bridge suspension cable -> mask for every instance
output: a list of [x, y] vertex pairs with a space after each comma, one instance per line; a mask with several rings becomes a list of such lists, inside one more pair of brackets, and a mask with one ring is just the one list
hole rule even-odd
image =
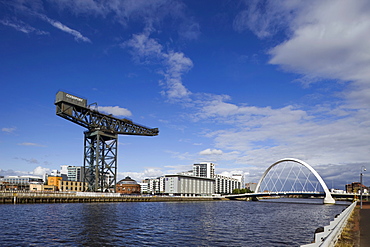
[[330, 192], [325, 183], [321, 177], [311, 166], [304, 162], [300, 160], [293, 158], [286, 158], [278, 161], [271, 165], [264, 173], [257, 185], [256, 192], [261, 192], [265, 191], [274, 192], [318, 192], [319, 186], [320, 184], [325, 194], [324, 203], [336, 203], [332, 197]]

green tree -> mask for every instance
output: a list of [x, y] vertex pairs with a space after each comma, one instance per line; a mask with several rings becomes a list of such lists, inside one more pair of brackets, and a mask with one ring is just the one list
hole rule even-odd
[[235, 189], [231, 192], [234, 194], [240, 194], [240, 189]]
[[249, 189], [245, 188], [242, 189], [235, 189], [231, 192], [234, 194], [243, 194], [248, 193], [252, 193], [254, 192]]

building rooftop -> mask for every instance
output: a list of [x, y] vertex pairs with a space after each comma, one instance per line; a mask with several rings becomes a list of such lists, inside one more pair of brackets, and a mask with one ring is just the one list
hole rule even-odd
[[137, 182], [129, 177], [128, 175], [127, 177], [119, 181], [117, 184], [137, 184]]

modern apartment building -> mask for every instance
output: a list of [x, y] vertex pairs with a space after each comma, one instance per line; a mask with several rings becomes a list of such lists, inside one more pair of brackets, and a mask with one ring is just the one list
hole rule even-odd
[[232, 193], [234, 189], [239, 189], [241, 188], [241, 184], [239, 180], [235, 178], [219, 175], [215, 175], [215, 193], [218, 194], [230, 194]]
[[[146, 193], [150, 194], [154, 194], [165, 193], [162, 191], [161, 193], [161, 184], [160, 186], [161, 179], [159, 178], [146, 178], [141, 182], [146, 184]], [[144, 187], [143, 185], [142, 187]]]
[[147, 194], [148, 192], [148, 183], [144, 182], [140, 183], [139, 182], [140, 188], [140, 190], [142, 194]]
[[193, 176], [200, 177], [215, 179], [214, 188], [214, 193], [219, 194], [230, 194], [232, 193], [234, 189], [240, 189], [243, 187], [244, 181], [244, 175], [240, 174], [233, 174], [232, 177], [229, 177], [215, 174], [215, 164], [210, 162], [200, 162], [202, 163], [194, 164], [193, 167]]
[[214, 178], [215, 174], [215, 164], [210, 162], [201, 162], [201, 163], [193, 165], [193, 176], [198, 177], [210, 178]]
[[61, 168], [61, 172], [60, 170], [61, 175], [66, 175], [66, 179], [64, 179], [62, 180], [77, 181], [82, 182], [84, 178], [83, 176], [84, 174], [83, 170], [84, 168], [80, 166], [76, 166], [62, 165]]
[[245, 183], [244, 174], [233, 174], [231, 177], [238, 180], [239, 183], [240, 181], [240, 186], [242, 186], [238, 189], [244, 189], [245, 187]]

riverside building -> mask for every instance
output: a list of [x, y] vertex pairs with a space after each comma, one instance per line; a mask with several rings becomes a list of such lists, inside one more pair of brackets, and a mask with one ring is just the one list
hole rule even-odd
[[165, 194], [177, 196], [211, 196], [214, 192], [214, 186], [215, 180], [210, 178], [199, 177], [182, 175], [178, 174], [173, 175], [165, 175]]
[[215, 176], [215, 165], [214, 163], [206, 162], [202, 162], [198, 164], [193, 164], [193, 176], [200, 177], [210, 178], [214, 178]]
[[78, 181], [80, 182], [84, 180], [84, 175], [83, 177], [84, 172], [83, 167], [79, 166], [62, 165], [61, 167], [61, 171], [60, 173], [67, 176], [67, 179], [63, 179], [65, 180], [74, 181]]
[[232, 193], [234, 189], [240, 189], [243, 187], [244, 181], [244, 176], [241, 174], [233, 174], [232, 177], [224, 176], [216, 174], [215, 173], [215, 164], [210, 162], [200, 162], [202, 163], [194, 164], [193, 167], [193, 176], [213, 179], [215, 180], [214, 187], [214, 193], [219, 194], [230, 194]]
[[87, 183], [83, 182], [76, 181], [62, 180], [64, 179], [60, 176], [48, 176], [48, 185], [50, 186], [54, 186], [57, 188], [54, 190], [65, 192], [79, 192], [86, 191], [87, 189]]
[[218, 194], [230, 194], [232, 193], [234, 189], [241, 189], [241, 182], [238, 181], [238, 179], [230, 177], [219, 175], [215, 175], [215, 193]]
[[140, 184], [139, 182], [140, 188], [141, 195], [142, 194], [148, 194], [148, 183], [142, 182]]
[[59, 191], [68, 192], [80, 192], [87, 191], [88, 188], [87, 183], [83, 182], [75, 181], [65, 181], [62, 180], [58, 181], [58, 187]]
[[[193, 169], [189, 171], [179, 173], [175, 175], [167, 175], [156, 178], [149, 178], [142, 181], [142, 188], [145, 188], [146, 193], [151, 194], [159, 194], [182, 195], [188, 196], [201, 195], [224, 194], [231, 194], [234, 189], [240, 189], [244, 188], [244, 175], [240, 174], [233, 174], [232, 177], [224, 176], [215, 174], [215, 164], [210, 162], [200, 162], [202, 163], [193, 164]], [[211, 183], [213, 187], [211, 191], [209, 188]], [[206, 186], [206, 188], [201, 188], [202, 186]]]
[[3, 189], [16, 190], [29, 190], [30, 186], [30, 184], [43, 184], [43, 182], [42, 178], [35, 176], [7, 176], [9, 177], [4, 177], [0, 178], [0, 183], [2, 183], [2, 186], [0, 186], [5, 188]]
[[141, 190], [141, 186], [134, 180], [127, 176], [126, 178], [119, 181], [116, 185], [116, 191], [117, 193], [126, 194], [140, 194]]

